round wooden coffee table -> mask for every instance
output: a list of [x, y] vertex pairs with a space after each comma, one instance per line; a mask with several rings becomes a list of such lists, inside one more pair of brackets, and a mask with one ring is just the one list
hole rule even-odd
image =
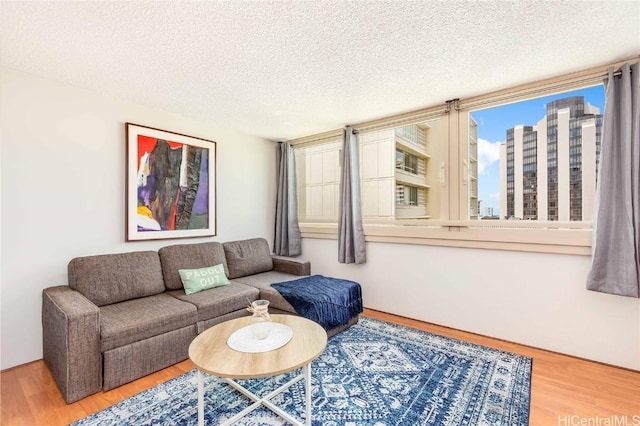
[[[236, 331], [250, 324], [250, 317], [238, 318], [213, 326], [196, 337], [189, 346], [189, 357], [198, 369], [198, 425], [204, 425], [204, 407], [203, 372], [222, 378], [231, 386], [255, 402], [222, 425], [230, 425], [260, 406], [265, 406], [294, 425], [311, 425], [311, 362], [324, 351], [327, 341], [327, 335], [324, 329], [316, 323], [301, 317], [289, 315], [271, 315], [273, 322], [284, 324], [292, 328], [293, 336], [290, 341], [280, 348], [268, 352], [250, 353], [236, 351], [227, 345], [228, 338]], [[302, 379], [305, 379], [305, 393], [306, 401], [304, 424], [268, 400]], [[238, 384], [232, 379], [246, 379], [273, 376], [294, 370], [303, 367], [302, 373], [274, 391], [263, 397], [259, 397]]]

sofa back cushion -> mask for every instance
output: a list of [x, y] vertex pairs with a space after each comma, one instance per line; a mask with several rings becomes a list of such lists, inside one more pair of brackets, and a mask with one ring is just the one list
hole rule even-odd
[[71, 288], [78, 291], [97, 306], [103, 306], [128, 300], [163, 293], [165, 289], [159, 257], [155, 251], [142, 251], [125, 253], [80, 257], [72, 259], [68, 265], [68, 281]]
[[232, 279], [273, 270], [273, 263], [267, 241], [261, 237], [255, 239], [251, 239], [239, 241], [227, 242], [223, 244], [225, 254], [229, 271], [229, 278]]
[[216, 242], [208, 242], [206, 243], [201, 243], [174, 245], [163, 247], [158, 252], [162, 267], [162, 271], [166, 288], [172, 290], [178, 290], [183, 288], [183, 284], [179, 272], [180, 269], [196, 269], [215, 266], [222, 263], [226, 275], [228, 276], [229, 272], [222, 243]]

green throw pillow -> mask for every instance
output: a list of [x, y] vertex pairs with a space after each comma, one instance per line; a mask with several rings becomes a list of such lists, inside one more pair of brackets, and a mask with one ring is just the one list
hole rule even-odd
[[216, 287], [230, 284], [230, 282], [227, 278], [222, 263], [214, 266], [196, 269], [180, 269], [179, 272], [185, 291], [187, 295], [195, 293], [204, 290]]

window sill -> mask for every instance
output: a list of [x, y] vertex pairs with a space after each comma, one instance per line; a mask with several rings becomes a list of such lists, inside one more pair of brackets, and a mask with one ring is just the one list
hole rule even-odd
[[[553, 229], [523, 228], [519, 227], [495, 229], [478, 228], [465, 226], [421, 226], [364, 224], [365, 240], [371, 242], [380, 242], [421, 245], [517, 251], [560, 254], [591, 255], [591, 228], [575, 229]], [[331, 239], [337, 239], [337, 224], [304, 223], [300, 225], [302, 238]]]

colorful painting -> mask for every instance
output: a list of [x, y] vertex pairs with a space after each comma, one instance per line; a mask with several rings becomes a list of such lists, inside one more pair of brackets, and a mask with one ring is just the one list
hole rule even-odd
[[216, 235], [215, 192], [215, 164], [216, 144], [212, 141], [129, 123], [126, 123], [127, 157], [127, 172], [126, 241], [209, 236]]

